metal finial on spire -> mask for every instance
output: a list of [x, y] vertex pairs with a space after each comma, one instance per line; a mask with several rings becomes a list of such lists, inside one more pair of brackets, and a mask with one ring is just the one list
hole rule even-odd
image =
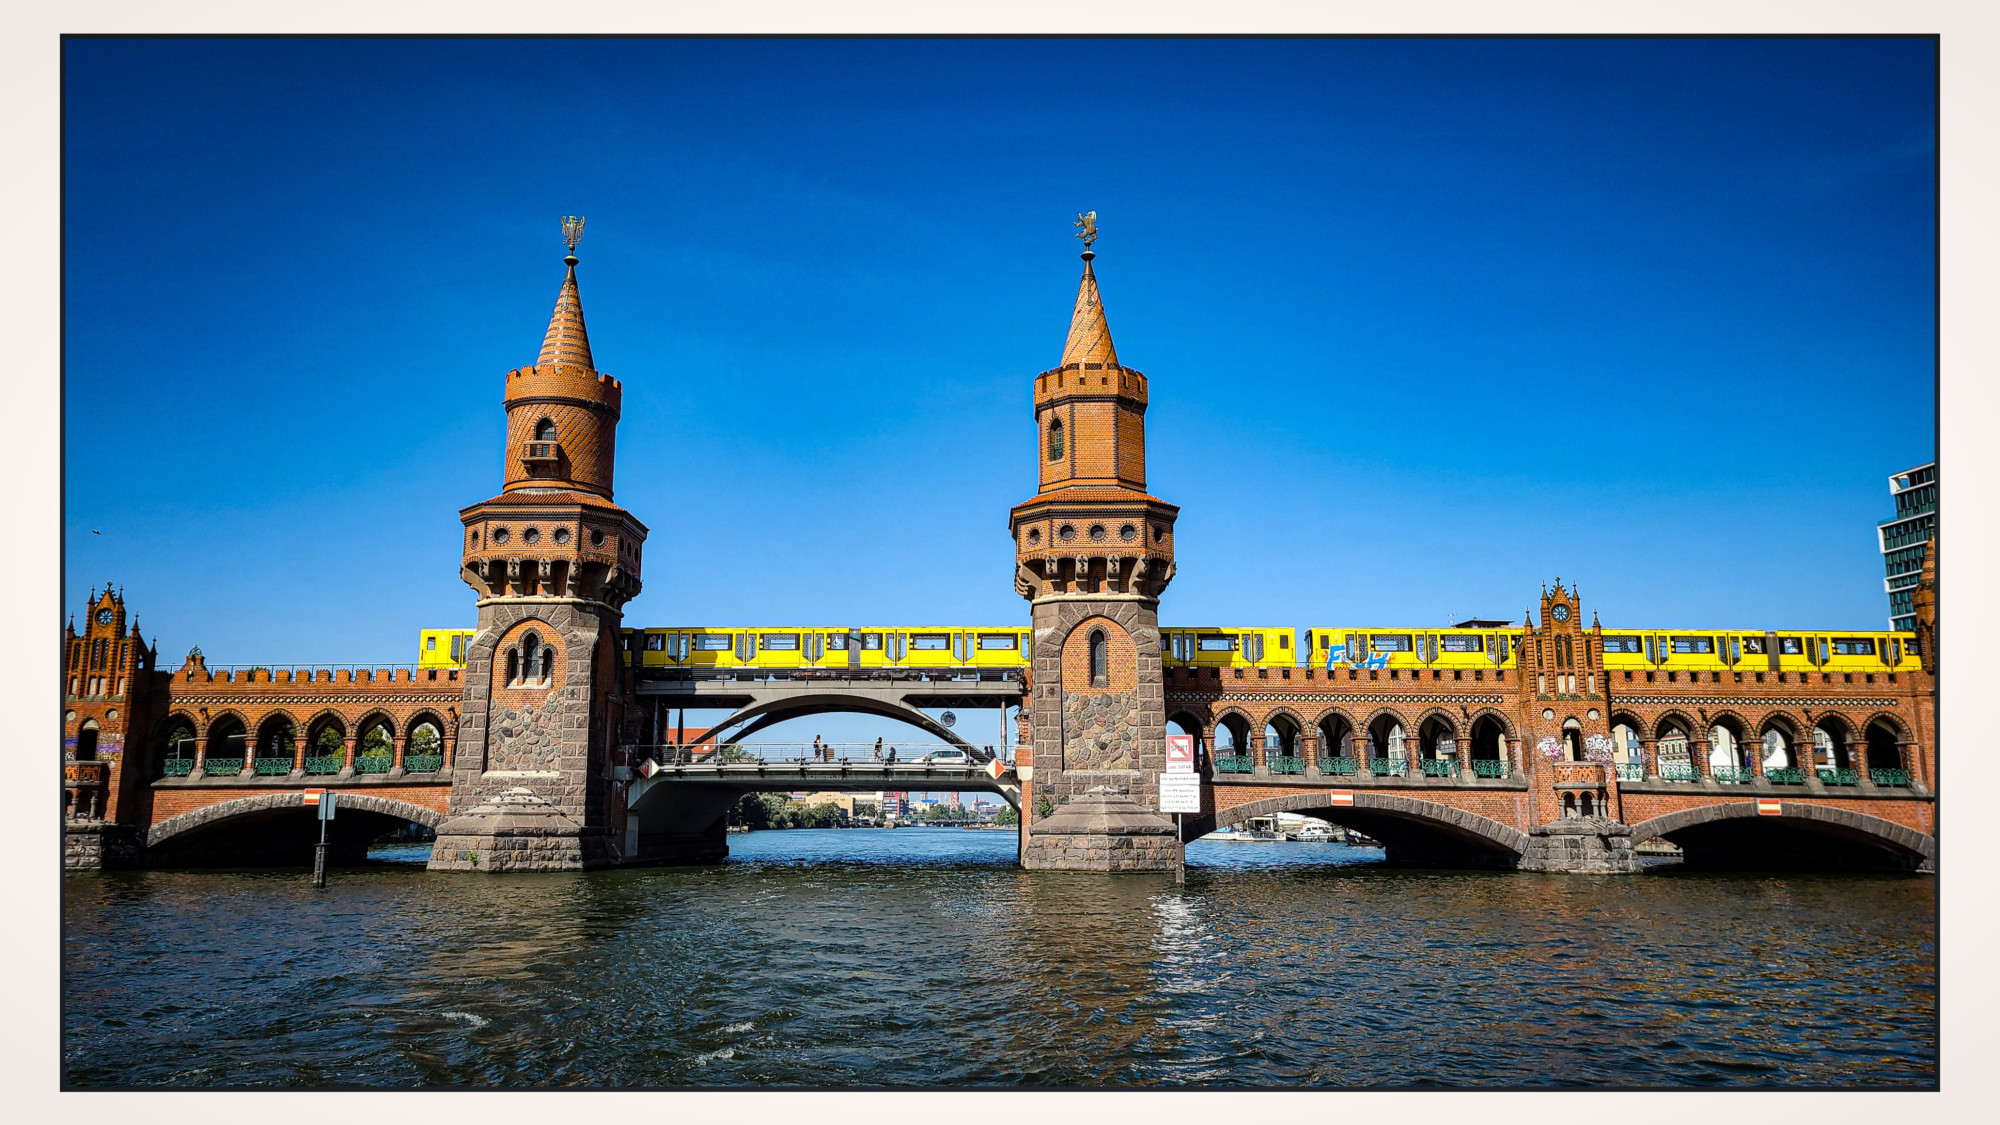
[[1093, 243], [1098, 236], [1096, 224], [1097, 214], [1094, 210], [1084, 213], [1079, 213], [1073, 225], [1079, 228], [1079, 233], [1074, 236], [1084, 241], [1085, 249], [1083, 256], [1086, 260], [1094, 257]]
[[564, 216], [561, 220], [563, 236], [568, 252], [567, 261], [575, 261], [575, 250], [583, 235], [585, 220], [583, 216]]

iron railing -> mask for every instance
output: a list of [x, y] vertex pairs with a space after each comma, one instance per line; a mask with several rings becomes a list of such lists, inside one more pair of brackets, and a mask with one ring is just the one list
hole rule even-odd
[[1616, 767], [1617, 780], [1621, 782], [1639, 782], [1644, 780], [1644, 768], [1643, 763], [1619, 763]]
[[1870, 769], [1871, 779], [1875, 785], [1887, 787], [1907, 787], [1911, 785], [1911, 777], [1908, 771], [1895, 768]]
[[337, 774], [345, 767], [345, 754], [305, 758], [305, 774], [312, 775]]
[[204, 760], [204, 771], [209, 776], [232, 776], [238, 774], [243, 770], [245, 762], [244, 758], [216, 758], [212, 757]]
[[1824, 785], [1841, 786], [1854, 786], [1858, 784], [1859, 776], [1859, 771], [1854, 769], [1830, 768], [1821, 768], [1816, 771], [1819, 779]]
[[1732, 784], [1742, 784], [1751, 782], [1755, 776], [1755, 771], [1747, 767], [1723, 766], [1710, 766], [1710, 776], [1718, 782]]
[[1700, 774], [1697, 768], [1692, 762], [1682, 761], [1660, 761], [1659, 766], [1659, 775], [1663, 780], [1692, 782], [1700, 780]]
[[1289, 755], [1273, 755], [1266, 758], [1270, 774], [1302, 774], [1304, 770], [1304, 757]]
[[1473, 775], [1478, 778], [1498, 779], [1506, 777], [1508, 773], [1507, 763], [1497, 759], [1472, 759]]
[[873, 766], [922, 764], [933, 755], [965, 754], [972, 764], [985, 764], [996, 757], [994, 745], [970, 748], [933, 744], [897, 746], [874, 743], [821, 743], [816, 746], [810, 743], [768, 743], [746, 744], [728, 743], [719, 748], [711, 744], [681, 745], [627, 745], [620, 748], [634, 764], [651, 759], [663, 766], [680, 765], [787, 764], [799, 765], [830, 764]]
[[1384, 759], [1371, 759], [1369, 763], [1371, 771], [1375, 776], [1393, 776], [1402, 777], [1407, 775], [1408, 763], [1407, 759]]
[[1804, 772], [1796, 767], [1783, 767], [1779, 768], [1766, 768], [1765, 777], [1774, 784], [1785, 784], [1792, 785], [1803, 784], [1805, 780]]
[[254, 763], [254, 773], [258, 776], [288, 774], [292, 771], [294, 759], [290, 754], [281, 757], [275, 756], [255, 758]]
[[443, 764], [443, 755], [409, 755], [405, 754], [404, 765], [406, 773], [434, 773], [440, 770]]
[[191, 774], [195, 759], [189, 758], [169, 758], [162, 761], [163, 776], [170, 777], [185, 777]]
[[1254, 771], [1254, 758], [1249, 755], [1214, 755], [1213, 759], [1217, 771], [1223, 773], [1250, 773]]
[[1358, 759], [1351, 757], [1327, 757], [1323, 756], [1318, 759], [1319, 770], [1323, 775], [1338, 776], [1353, 776], [1358, 772], [1359, 764]]
[[393, 756], [386, 754], [378, 755], [358, 755], [355, 759], [355, 768], [357, 774], [372, 774], [387, 773], [393, 765]]
[[1424, 777], [1432, 778], [1456, 778], [1458, 770], [1458, 762], [1454, 759], [1424, 759], [1419, 762]]

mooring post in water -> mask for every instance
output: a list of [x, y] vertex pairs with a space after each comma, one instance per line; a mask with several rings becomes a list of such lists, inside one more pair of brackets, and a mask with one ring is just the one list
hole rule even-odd
[[1176, 885], [1185, 885], [1185, 842], [1182, 830], [1182, 813], [1176, 812], [1175, 817], [1176, 834], [1178, 849], [1178, 858], [1176, 866]]

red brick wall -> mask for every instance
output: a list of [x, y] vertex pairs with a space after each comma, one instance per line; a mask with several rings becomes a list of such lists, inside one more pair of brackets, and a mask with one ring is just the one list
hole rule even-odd
[[[1103, 617], [1091, 617], [1077, 624], [1066, 639], [1062, 652], [1062, 684], [1065, 693], [1071, 695], [1129, 693], [1136, 689], [1136, 651], [1131, 636], [1115, 622]], [[1105, 633], [1108, 651], [1108, 684], [1102, 687], [1091, 687], [1089, 640], [1091, 634], [1100, 629]]]
[[205, 787], [184, 787], [158, 788], [153, 791], [151, 817], [147, 825], [156, 825], [176, 816], [215, 804], [276, 792], [297, 791], [307, 788], [331, 788], [414, 804], [442, 815], [447, 813], [451, 786], [448, 778], [435, 783], [392, 785], [375, 784], [344, 786], [330, 779], [290, 786], [248, 785]]

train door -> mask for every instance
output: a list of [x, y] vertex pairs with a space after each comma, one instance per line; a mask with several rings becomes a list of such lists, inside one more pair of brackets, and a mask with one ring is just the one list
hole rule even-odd
[[847, 639], [846, 646], [848, 667], [858, 669], [861, 665], [861, 633], [859, 628], [851, 627], [847, 630]]

